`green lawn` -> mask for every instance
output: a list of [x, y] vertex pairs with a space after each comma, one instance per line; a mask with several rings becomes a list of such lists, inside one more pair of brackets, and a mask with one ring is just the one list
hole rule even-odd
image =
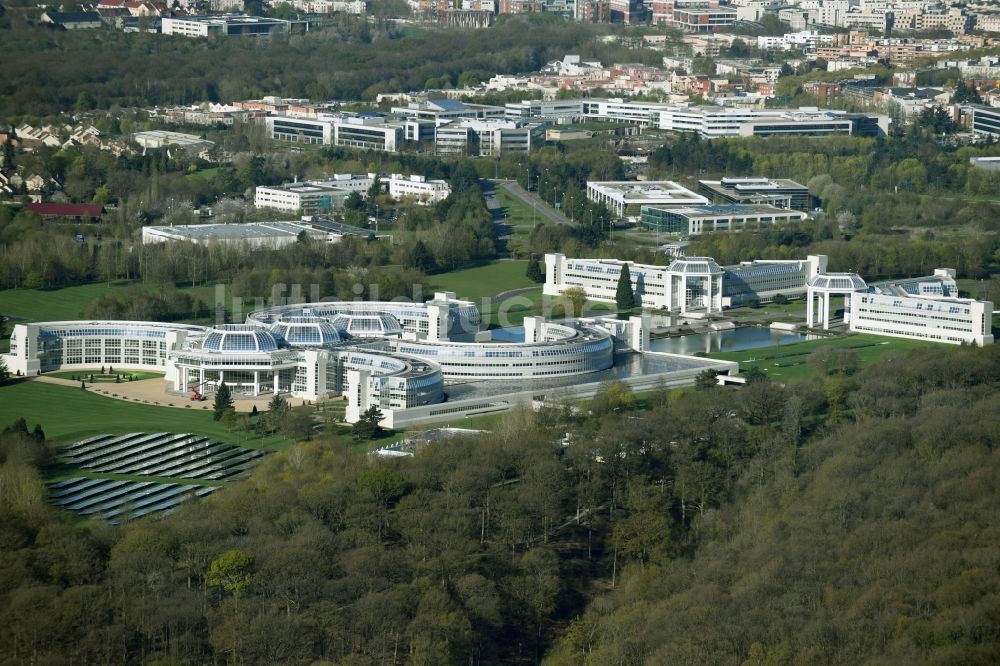
[[527, 260], [499, 260], [480, 266], [429, 276], [430, 286], [436, 290], [454, 291], [459, 298], [475, 300], [493, 296], [503, 291], [531, 286], [535, 284], [526, 277]]
[[[130, 286], [141, 283], [122, 281], [110, 283], [93, 283], [56, 289], [13, 289], [0, 291], [0, 314], [19, 321], [54, 321], [80, 319], [84, 309], [88, 303], [108, 293], [123, 294]], [[195, 295], [207, 303], [212, 303], [214, 296], [215, 287], [211, 285], [202, 285], [195, 287], [182, 287], [178, 289]], [[160, 288], [159, 283], [147, 283], [142, 287], [151, 292]]]
[[758, 308], [741, 307], [727, 311], [725, 316], [736, 318], [762, 318], [774, 321], [798, 322], [804, 323], [806, 315], [806, 300], [793, 300], [786, 305], [766, 304]]
[[742, 373], [755, 365], [777, 381], [784, 381], [804, 379], [813, 375], [815, 369], [808, 364], [808, 358], [811, 353], [822, 347], [848, 348], [856, 351], [863, 365], [869, 365], [888, 353], [940, 345], [932, 342], [858, 334], [853, 334], [818, 340], [808, 341], [796, 344], [760, 348], [737, 352], [721, 352], [709, 354], [709, 357], [739, 362]]
[[252, 448], [279, 448], [288, 442], [281, 437], [259, 439], [254, 436], [231, 432], [213, 419], [211, 409], [204, 410], [197, 408], [188, 409], [136, 404], [97, 395], [77, 388], [32, 381], [19, 381], [0, 387], [0, 427], [5, 427], [20, 417], [24, 417], [30, 430], [37, 423], [41, 424], [48, 438], [63, 442], [70, 442], [101, 433], [123, 434], [133, 432], [189, 432]]
[[504, 212], [507, 224], [512, 227], [513, 236], [528, 235], [537, 223], [542, 222], [546, 219], [540, 215], [529, 205], [510, 194], [507, 190], [498, 186], [495, 190]]

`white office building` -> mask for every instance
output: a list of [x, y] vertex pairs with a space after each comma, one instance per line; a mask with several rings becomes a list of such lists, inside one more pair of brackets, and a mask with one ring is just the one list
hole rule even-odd
[[975, 344], [979, 346], [994, 343], [991, 326], [993, 302], [961, 298], [936, 298], [913, 296], [903, 296], [885, 293], [873, 293], [855, 292], [850, 297], [850, 330], [887, 336], [922, 339], [953, 344]]
[[656, 309], [675, 310], [684, 313], [690, 311], [721, 312], [723, 308], [723, 270], [713, 259], [704, 257], [687, 257], [675, 260], [668, 266], [655, 266], [609, 259], [582, 259], [566, 258], [563, 254], [551, 253], [545, 255], [546, 277], [543, 294], [550, 296], [559, 296], [571, 287], [581, 287], [590, 300], [615, 303], [618, 284], [623, 266], [628, 265], [634, 293], [643, 307]]
[[679, 208], [706, 205], [710, 203], [706, 197], [697, 194], [673, 181], [587, 181], [587, 199], [603, 204], [618, 218], [631, 217], [639, 217], [642, 206], [675, 207]]
[[309, 22], [284, 20], [272, 18], [232, 14], [221, 16], [206, 15], [198, 16], [163, 17], [161, 21], [161, 32], [165, 35], [176, 35], [199, 38], [207, 38], [211, 36], [265, 36], [273, 34], [285, 34], [295, 31], [307, 31]]
[[843, 322], [851, 331], [896, 337], [919, 339], [954, 344], [992, 344], [992, 302], [959, 298], [954, 269], [941, 268], [929, 276], [897, 280], [869, 285], [856, 274], [831, 274], [817, 276], [811, 280], [808, 289], [807, 326], [828, 329], [834, 323], [829, 312], [836, 304], [831, 298], [843, 298], [844, 308]]
[[388, 122], [384, 117], [375, 115], [341, 115], [323, 114], [313, 118], [294, 116], [269, 116], [264, 119], [268, 135], [273, 139], [299, 143], [340, 146], [392, 152], [396, 152], [403, 140], [404, 126], [400, 123]]
[[312, 214], [341, 208], [345, 199], [350, 195], [351, 190], [343, 189], [318, 181], [303, 181], [274, 186], [259, 186], [255, 188], [254, 204], [256, 208], [268, 208], [291, 213]]
[[441, 179], [428, 179], [424, 176], [416, 175], [405, 176], [401, 174], [392, 174], [391, 177], [381, 179], [387, 185], [388, 193], [393, 199], [400, 200], [405, 198], [413, 200], [422, 205], [431, 205], [444, 200], [450, 195], [451, 189], [447, 182]]
[[812, 255], [804, 260], [757, 260], [723, 268], [709, 257], [687, 257], [676, 259], [668, 266], [658, 266], [607, 259], [590, 259], [568, 258], [556, 252], [545, 255], [546, 277], [543, 294], [556, 297], [571, 287], [581, 287], [591, 300], [614, 303], [621, 267], [628, 263], [634, 293], [643, 307], [676, 311], [683, 313], [690, 311], [719, 312], [725, 308], [742, 306], [752, 302], [767, 303], [779, 294], [792, 298], [805, 295], [809, 280], [827, 269], [826, 255]]
[[443, 123], [435, 127], [435, 153], [441, 155], [459, 155], [492, 156], [508, 153], [527, 153], [545, 143], [545, 124], [537, 122], [498, 120], [457, 120]]
[[890, 122], [887, 116], [848, 113], [843, 111], [806, 107], [791, 109], [755, 109], [715, 106], [701, 106], [687, 103], [675, 104], [628, 100], [617, 98], [599, 99], [587, 99], [548, 101], [532, 100], [506, 104], [507, 118], [538, 118], [557, 123], [567, 123], [585, 120], [633, 124], [657, 129], [680, 132], [696, 132], [706, 138], [746, 136], [761, 136], [792, 133], [811, 135], [845, 134], [867, 136], [886, 135]]

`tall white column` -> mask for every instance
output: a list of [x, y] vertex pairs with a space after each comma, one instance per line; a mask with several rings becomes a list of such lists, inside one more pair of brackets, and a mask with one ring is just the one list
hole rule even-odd
[[679, 295], [681, 308], [681, 313], [684, 314], [686, 313], [687, 303], [687, 275], [685, 274], [681, 276], [681, 286]]
[[259, 378], [259, 371], [255, 370], [253, 373], [253, 393], [255, 396], [260, 393]]
[[822, 317], [823, 329], [828, 331], [829, 327], [829, 317], [830, 297], [830, 293], [822, 293]]
[[273, 372], [273, 394], [276, 395], [279, 393], [280, 387], [279, 381], [280, 377], [279, 371], [276, 368]]

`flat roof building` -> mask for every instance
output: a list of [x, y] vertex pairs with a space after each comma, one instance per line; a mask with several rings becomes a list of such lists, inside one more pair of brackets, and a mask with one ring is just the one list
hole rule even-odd
[[334, 240], [338, 237], [308, 225], [292, 222], [268, 222], [264, 223], [143, 226], [143, 244], [184, 241], [206, 245], [212, 242], [227, 243], [246, 243], [255, 247], [282, 247], [296, 242], [302, 233], [315, 240], [325, 242]]
[[538, 122], [499, 120], [466, 120], [448, 121], [435, 127], [435, 153], [441, 155], [457, 154], [464, 155], [491, 156], [507, 153], [527, 153], [545, 143], [545, 124]]
[[293, 116], [269, 116], [264, 119], [268, 135], [273, 139], [298, 143], [341, 146], [368, 149], [395, 153], [402, 143], [404, 135], [404, 123], [387, 122], [384, 116], [366, 114], [356, 115], [338, 115], [324, 114], [313, 118]]
[[381, 179], [387, 186], [389, 195], [394, 199], [399, 200], [405, 198], [409, 198], [422, 205], [431, 205], [444, 200], [450, 195], [451, 189], [448, 183], [441, 179], [428, 179], [424, 176], [418, 175], [411, 175], [393, 174], [389, 177]]
[[1000, 137], [1000, 108], [990, 107], [979, 105], [972, 105], [972, 129], [977, 134], [995, 137]]
[[793, 134], [820, 136], [832, 134], [845, 134], [863, 136], [884, 136], [889, 130], [890, 118], [884, 115], [850, 114], [843, 111], [813, 107], [756, 109], [640, 101], [620, 98], [589, 98], [573, 100], [526, 100], [506, 105], [507, 118], [539, 118], [563, 123], [590, 120], [635, 124], [668, 131], [695, 132], [707, 138]]
[[830, 307], [832, 298], [843, 297], [845, 306], [843, 323], [855, 332], [932, 341], [950, 344], [970, 344], [981, 345], [993, 343], [992, 326], [993, 302], [958, 297], [954, 269], [939, 268], [930, 276], [902, 279], [868, 285], [859, 275], [848, 273], [818, 275], [810, 280], [807, 289], [807, 326], [828, 329], [831, 325]]
[[780, 223], [805, 220], [808, 216], [803, 212], [790, 210], [769, 205], [753, 205], [730, 204], [726, 205], [712, 205], [683, 208], [666, 208], [655, 206], [641, 206], [641, 225], [649, 231], [689, 236], [713, 232], [731, 232], [764, 228]]
[[497, 106], [470, 104], [456, 100], [446, 99], [435, 99], [417, 102], [411, 102], [405, 107], [391, 107], [391, 114], [411, 120], [420, 120], [432, 122], [436, 125], [452, 120], [463, 119], [481, 120], [488, 119], [496, 119], [503, 120], [505, 116], [505, 108]]
[[195, 152], [211, 149], [215, 144], [211, 141], [204, 139], [197, 135], [163, 130], [138, 131], [132, 134], [132, 139], [145, 149], [179, 148], [185, 150]]
[[334, 174], [331, 178], [310, 180], [283, 184], [279, 186], [259, 186], [255, 188], [254, 206], [258, 208], [269, 208], [292, 213], [300, 212], [307, 215], [326, 212], [343, 207], [344, 200], [353, 192], [366, 193], [377, 177], [375, 174], [360, 175], [344, 174]]
[[709, 204], [708, 199], [693, 192], [673, 181], [587, 181], [587, 196], [589, 200], [605, 204], [614, 216], [621, 218], [632, 216], [639, 217], [641, 206], [677, 207], [679, 208]]
[[720, 203], [745, 204], [767, 204], [778, 207], [807, 211], [811, 209], [811, 198], [807, 187], [789, 179], [774, 179], [759, 177], [750, 177], [746, 178], [724, 178], [718, 181], [708, 180], [699, 180], [699, 192], [714, 201]]
[[190, 37], [205, 38], [212, 36], [264, 36], [272, 34], [286, 34], [292, 32], [304, 32], [308, 30], [308, 22], [254, 16], [234, 15], [217, 16], [213, 15], [201, 16], [163, 17], [161, 24], [161, 33], [168, 35], [178, 35]]

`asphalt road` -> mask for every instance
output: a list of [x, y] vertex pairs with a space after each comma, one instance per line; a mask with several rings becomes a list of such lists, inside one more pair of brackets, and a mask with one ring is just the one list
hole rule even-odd
[[[569, 224], [570, 220], [558, 210], [548, 204], [534, 193], [525, 191], [516, 181], [492, 181], [494, 185], [501, 187], [513, 196], [520, 200], [527, 205], [533, 207], [538, 216], [556, 224]], [[489, 199], [487, 199], [487, 205], [489, 206]]]

